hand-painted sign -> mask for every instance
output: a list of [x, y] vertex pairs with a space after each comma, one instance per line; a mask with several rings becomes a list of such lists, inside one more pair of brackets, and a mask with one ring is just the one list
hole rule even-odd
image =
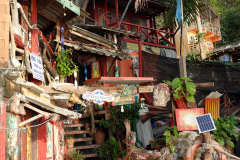
[[30, 53], [31, 61], [32, 69], [33, 73], [31, 74], [33, 74], [33, 78], [37, 79], [41, 81], [44, 81], [44, 73], [43, 69], [42, 58], [39, 56], [33, 53]]
[[113, 102], [115, 100], [114, 96], [103, 93], [105, 92], [99, 89], [96, 90], [92, 91], [94, 92], [89, 92], [83, 93], [83, 97], [82, 95], [83, 99], [89, 100], [87, 101], [93, 100], [94, 104], [95, 103], [101, 104], [100, 105], [104, 103], [104, 101], [109, 102]]

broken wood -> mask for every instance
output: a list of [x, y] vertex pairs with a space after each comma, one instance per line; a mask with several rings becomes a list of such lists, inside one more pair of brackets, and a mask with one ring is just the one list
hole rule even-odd
[[152, 114], [151, 113], [147, 113], [147, 115], [141, 115], [139, 116], [142, 120], [143, 123], [147, 121], [147, 120], [156, 116], [167, 117], [171, 118], [172, 116], [173, 118], [172, 114], [169, 114], [172, 112], [168, 111], [160, 111], [160, 112]]
[[24, 105], [22, 106], [26, 107], [38, 113], [47, 117], [50, 117], [51, 114], [47, 112], [41, 110], [29, 104], [25, 103], [20, 105]]
[[20, 127], [21, 127], [36, 120], [44, 116], [45, 115], [39, 114], [38, 115], [31, 118], [27, 120], [20, 123], [19, 126]]

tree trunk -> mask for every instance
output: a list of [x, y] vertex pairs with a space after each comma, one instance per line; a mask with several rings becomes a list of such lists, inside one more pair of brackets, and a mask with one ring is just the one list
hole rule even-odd
[[[212, 158], [212, 153], [210, 149], [205, 149], [204, 160], [211, 160]], [[205, 132], [207, 133], [203, 133], [204, 142], [208, 144], [210, 144], [211, 138], [210, 132]]]
[[[206, 57], [206, 49], [204, 44], [205, 42], [204, 41], [204, 37], [200, 37], [199, 39], [199, 43], [200, 49], [201, 59], [205, 59]], [[198, 15], [200, 14], [196, 15], [196, 19], [197, 23], [198, 33], [203, 33], [203, 31], [201, 23], [200, 15]]]

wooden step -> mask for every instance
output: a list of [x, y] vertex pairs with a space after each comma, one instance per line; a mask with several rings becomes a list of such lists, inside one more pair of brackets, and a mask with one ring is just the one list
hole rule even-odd
[[74, 142], [86, 141], [90, 141], [94, 139], [92, 137], [88, 137], [86, 138], [76, 138], [75, 137]]
[[85, 125], [83, 124], [66, 124], [65, 123], [64, 128], [67, 127], [83, 127]]
[[98, 157], [98, 154], [96, 153], [90, 153], [88, 154], [82, 154], [85, 158], [96, 157]]
[[91, 145], [87, 145], [79, 146], [75, 146], [72, 148], [79, 149], [85, 149], [94, 148], [98, 148], [102, 145], [100, 144], [93, 144]]
[[82, 130], [80, 131], [65, 131], [64, 134], [67, 135], [79, 134], [83, 134], [91, 132], [88, 130]]

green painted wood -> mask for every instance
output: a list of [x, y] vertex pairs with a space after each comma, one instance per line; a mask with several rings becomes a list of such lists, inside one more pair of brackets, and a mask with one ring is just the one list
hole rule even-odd
[[66, 6], [64, 7], [66, 7], [75, 13], [80, 16], [80, 7], [73, 3], [72, 2], [72, 7], [69, 0], [57, 0], [57, 2], [61, 3], [61, 4]]

